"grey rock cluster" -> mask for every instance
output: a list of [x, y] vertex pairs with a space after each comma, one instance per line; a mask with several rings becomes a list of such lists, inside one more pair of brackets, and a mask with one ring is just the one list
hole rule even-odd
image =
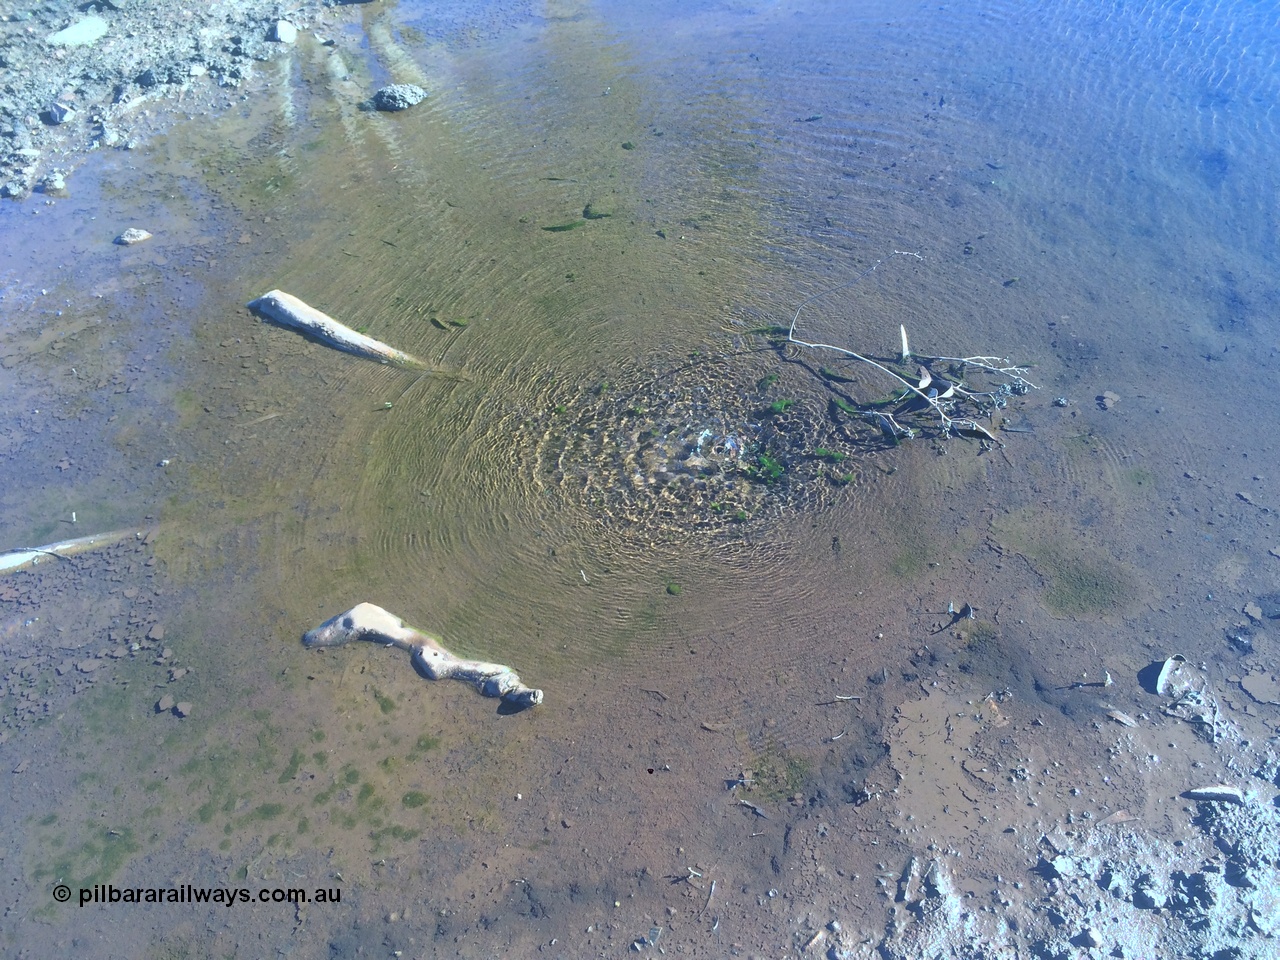
[[298, 37], [299, 26], [313, 20], [322, 8], [321, 0], [307, 0], [282, 20], [277, 10], [253, 0], [230, 0], [215, 7], [160, 0], [143, 4], [126, 0], [96, 0], [88, 4], [67, 0], [54, 0], [5, 17], [22, 23], [22, 29], [8, 32], [0, 58], [6, 81], [0, 93], [0, 196], [19, 198], [31, 193], [53, 156], [106, 147], [129, 147], [151, 131], [138, 102], [184, 94], [184, 104], [192, 111], [211, 106], [219, 91], [237, 87], [252, 75], [255, 63], [285, 54]]
[[[0, 653], [5, 667], [0, 673], [0, 695], [6, 707], [0, 715], [0, 741], [32, 724], [49, 722], [64, 712], [78, 694], [113, 683], [117, 665], [130, 661], [150, 662], [155, 668], [154, 680], [181, 695], [189, 688], [174, 671], [177, 661], [172, 650], [157, 640], [164, 635], [155, 608], [160, 592], [150, 560], [153, 555], [149, 542], [132, 538], [77, 556], [75, 564], [49, 560], [0, 579], [0, 596], [6, 613], [23, 626], [0, 635]], [[121, 607], [106, 603], [90, 614], [83, 630], [62, 632], [49, 612], [83, 592], [83, 575], [117, 584]]]

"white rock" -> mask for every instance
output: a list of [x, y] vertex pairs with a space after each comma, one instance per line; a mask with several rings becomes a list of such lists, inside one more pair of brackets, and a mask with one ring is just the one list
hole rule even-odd
[[136, 228], [128, 228], [119, 235], [113, 242], [118, 245], [128, 246], [140, 243], [151, 238], [152, 234], [147, 231]]
[[270, 39], [281, 43], [292, 44], [296, 41], [298, 33], [297, 29], [291, 22], [284, 20], [280, 20], [275, 23], [273, 27]]
[[49, 36], [46, 41], [53, 45], [70, 47], [91, 45], [105, 35], [108, 30], [108, 22], [102, 18], [97, 16], [90, 16], [84, 18], [68, 27]]
[[1239, 788], [1226, 785], [1213, 785], [1186, 790], [1183, 794], [1184, 798], [1200, 801], [1233, 803], [1242, 806], [1245, 802], [1244, 793]]
[[58, 125], [70, 121], [76, 114], [75, 109], [65, 103], [55, 101], [42, 111], [42, 118], [51, 125]]

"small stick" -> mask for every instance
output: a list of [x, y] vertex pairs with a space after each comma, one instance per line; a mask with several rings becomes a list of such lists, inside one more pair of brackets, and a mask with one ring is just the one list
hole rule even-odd
[[708, 908], [714, 894], [716, 886], [716, 881], [713, 879], [710, 885], [708, 896], [703, 908], [699, 913], [699, 918], [705, 913]]
[[[906, 391], [893, 402], [898, 403], [913, 395], [938, 417], [944, 436], [975, 434], [1000, 446], [1000, 439], [965, 410], [957, 410], [952, 396], [967, 400], [983, 415], [982, 402], [986, 401], [997, 407], [1003, 407], [1005, 396], [1025, 393], [1036, 386], [1024, 377], [1027, 368], [1015, 365], [1009, 359], [988, 356], [956, 357], [919, 357], [920, 360], [948, 363], [977, 368], [1004, 380], [994, 391], [968, 391], [956, 382], [940, 393], [938, 388], [925, 392], [933, 379], [926, 368], [922, 366], [919, 382], [915, 383], [867, 355], [831, 343], [807, 341], [797, 336], [797, 325], [804, 307], [818, 298], [852, 286], [877, 269], [882, 261], [878, 261], [849, 281], [805, 298], [798, 306], [788, 329], [787, 341], [798, 346], [811, 349], [832, 351], [870, 366], [897, 382]], [[899, 424], [894, 414], [872, 409], [861, 409], [860, 414], [894, 439], [915, 439], [917, 429]], [[912, 357], [904, 324], [900, 326], [901, 350], [898, 362], [905, 363]], [[893, 252], [916, 256], [902, 251]]]
[[758, 806], [744, 799], [739, 799], [738, 804], [748, 808], [757, 816], [764, 819], [770, 819], [770, 817]]
[[32, 547], [17, 547], [7, 552], [14, 553], [37, 553], [43, 555], [51, 556], [63, 560], [67, 560], [71, 559], [55, 551], [42, 548]]

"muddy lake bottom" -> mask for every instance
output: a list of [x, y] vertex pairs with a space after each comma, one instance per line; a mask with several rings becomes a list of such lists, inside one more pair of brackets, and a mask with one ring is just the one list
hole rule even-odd
[[[938, 304], [980, 301], [985, 334], [1035, 359], [1039, 388], [1000, 411], [1000, 445], [938, 438], [890, 444], [832, 400], [883, 392], [859, 366], [829, 376], [770, 333], [807, 295], [851, 277], [834, 184], [810, 227], [829, 243], [802, 284], [775, 211], [762, 141], [784, 154], [821, 119], [807, 109], [759, 137], [759, 113], [694, 109], [600, 39], [613, 36], [587, 14], [490, 28], [463, 57], [403, 9], [352, 11], [335, 49], [304, 39], [221, 117], [175, 126], [138, 150], [95, 155], [77, 170], [65, 199], [32, 198], [5, 209], [4, 305], [0, 374], [11, 414], [0, 436], [0, 502], [14, 549], [102, 530], [137, 529], [110, 546], [0, 576], [0, 739], [7, 895], [0, 936], [7, 956], [533, 956], [677, 955], [984, 956], [1274, 956], [1279, 904], [1274, 618], [1258, 601], [1280, 586], [1274, 422], [1234, 426], [1274, 373], [1276, 351], [1257, 326], [1217, 324], [1221, 285], [1149, 284], [1173, 254], [1132, 245], [1115, 271], [1116, 235], [1063, 205], [1051, 227], [1018, 214], [1040, 166], [1005, 174], [997, 131], [928, 174], [867, 162], [914, 203], [863, 209], [880, 235], [921, 235], [923, 254], [855, 245], [857, 267], [887, 263], [831, 309], [874, 305], [882, 358], [895, 349], [897, 316], [919, 316], [916, 348], [948, 335]], [[793, 487], [741, 476], [741, 520], [693, 497], [645, 445], [660, 430], [737, 436], [780, 400], [800, 431], [817, 421], [851, 458], [839, 477], [799, 440]], [[467, 656], [509, 663], [547, 695], [545, 704], [513, 715], [462, 684], [423, 681], [402, 651], [366, 644], [309, 652], [300, 634], [361, 600], [380, 604]], [[347, 356], [254, 318], [241, 305], [279, 286], [432, 363], [426, 378]], [[78, 903], [98, 887], [248, 890], [236, 903]], [[434, 93], [421, 112], [386, 118], [360, 106], [389, 77], [420, 81]], [[1180, 686], [1157, 689], [1155, 667], [1181, 655]], [[1260, 276], [1266, 257], [1231, 250], [1239, 277]], [[155, 234], [136, 248], [110, 243], [129, 224]], [[1019, 248], [1054, 250], [1056, 273], [1018, 255]], [[566, 99], [529, 107], [527, 89], [545, 85]], [[1098, 304], [1124, 304], [1129, 323], [1100, 322]], [[275, 890], [304, 889], [311, 903], [269, 902]], [[1063, 174], [1085, 209], [1105, 200]], [[767, 19], [739, 26], [754, 43], [775, 27]], [[1238, 787], [1217, 800], [1182, 796], [1203, 787]]]

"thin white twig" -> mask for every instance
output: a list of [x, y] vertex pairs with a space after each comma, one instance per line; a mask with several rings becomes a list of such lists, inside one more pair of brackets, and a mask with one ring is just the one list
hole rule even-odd
[[[805, 306], [819, 298], [856, 284], [876, 270], [882, 261], [878, 260], [850, 281], [808, 296], [798, 305], [788, 330], [788, 341], [804, 348], [832, 351], [871, 366], [891, 378], [907, 391], [898, 401], [912, 394], [921, 400], [937, 415], [945, 435], [964, 432], [977, 433], [996, 443], [1001, 442], [989, 429], [970, 416], [953, 416], [954, 396], [978, 404], [985, 399], [999, 406], [1003, 405], [1001, 398], [1012, 393], [1023, 393], [1037, 387], [1025, 377], [1026, 369], [1000, 357], [978, 356], [964, 358], [948, 357], [917, 357], [921, 360], [975, 367], [1006, 379], [995, 391], [969, 391], [960, 384], [952, 384], [943, 396], [923, 391], [929, 380], [928, 370], [922, 367], [922, 383], [916, 384], [872, 358], [847, 348], [828, 343], [803, 340], [796, 336], [798, 320]], [[877, 410], [862, 410], [862, 415], [894, 436], [915, 437], [915, 430], [898, 422], [893, 414]], [[907, 355], [905, 325], [902, 330], [904, 360]]]

